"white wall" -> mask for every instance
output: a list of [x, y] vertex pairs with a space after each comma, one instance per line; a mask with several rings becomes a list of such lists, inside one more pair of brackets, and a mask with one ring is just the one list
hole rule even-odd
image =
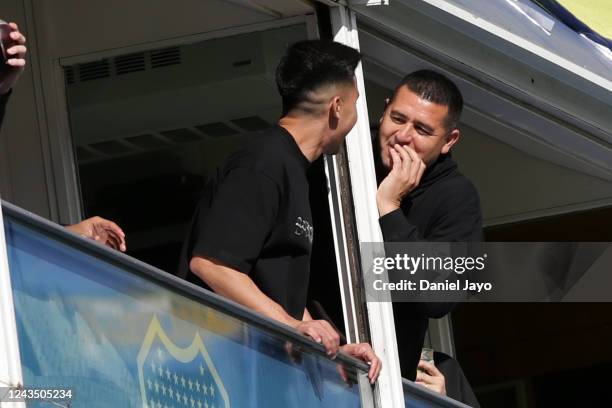
[[612, 205], [612, 183], [536, 158], [467, 126], [463, 126], [463, 137], [454, 150], [454, 157], [458, 161], [461, 171], [473, 181], [480, 193], [484, 219], [487, 225], [497, 224], [585, 209], [606, 205]]

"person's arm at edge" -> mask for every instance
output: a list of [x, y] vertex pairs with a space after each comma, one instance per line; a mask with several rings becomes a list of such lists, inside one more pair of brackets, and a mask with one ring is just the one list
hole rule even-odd
[[254, 311], [281, 322], [294, 328], [299, 321], [291, 316], [277, 303], [271, 299], [261, 291], [248, 275], [232, 268], [215, 259], [198, 256], [194, 256], [191, 260], [190, 265], [190, 270], [206, 283], [216, 293], [239, 303]]
[[25, 57], [27, 52], [25, 35], [24, 37], [19, 31], [18, 25], [12, 22], [9, 24], [13, 30], [10, 35], [11, 39], [16, 43], [7, 50], [11, 57], [6, 63], [9, 67], [4, 67], [3, 75], [0, 79], [0, 128], [2, 127], [5, 111], [6, 104], [14, 86], [25, 67], [26, 63]]

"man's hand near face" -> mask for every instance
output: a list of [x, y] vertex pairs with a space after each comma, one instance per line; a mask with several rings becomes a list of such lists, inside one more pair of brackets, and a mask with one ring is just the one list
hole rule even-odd
[[381, 217], [400, 208], [401, 200], [419, 185], [422, 176], [425, 170], [426, 166], [415, 151], [415, 150], [408, 146], [401, 146], [397, 144], [389, 148], [390, 155], [392, 163], [392, 167], [389, 173], [379, 186], [377, 193], [377, 206]]

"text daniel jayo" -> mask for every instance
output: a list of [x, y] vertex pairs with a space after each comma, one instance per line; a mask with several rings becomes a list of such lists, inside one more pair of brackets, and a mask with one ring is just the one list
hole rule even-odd
[[488, 291], [492, 290], [493, 285], [488, 282], [484, 283], [476, 282], [472, 282], [465, 280], [461, 286], [461, 280], [452, 281], [446, 280], [443, 282], [432, 282], [428, 280], [422, 279], [419, 282], [418, 289], [416, 282], [408, 280], [401, 280], [398, 282], [386, 282], [382, 280], [374, 280], [373, 285], [374, 289], [378, 291], [383, 291], [387, 290], [392, 291], [414, 291], [419, 290], [424, 291], [468, 291], [477, 292]]

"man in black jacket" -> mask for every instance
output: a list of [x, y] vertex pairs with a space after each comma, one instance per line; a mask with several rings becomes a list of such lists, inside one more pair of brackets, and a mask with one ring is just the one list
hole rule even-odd
[[[381, 178], [376, 198], [380, 217], [379, 221], [385, 242], [416, 242], [421, 241], [458, 242], [481, 241], [482, 227], [480, 202], [477, 191], [469, 180], [459, 172], [457, 164], [451, 157], [451, 148], [461, 139], [458, 123], [463, 103], [461, 93], [454, 83], [441, 74], [426, 69], [409, 74], [398, 84], [392, 99], [387, 105], [380, 123], [378, 150], [380, 154], [378, 158]], [[450, 312], [454, 303], [394, 303], [400, 358], [404, 375], [415, 380], [416, 370], [428, 325], [428, 318], [440, 318]], [[416, 378], [417, 382], [424, 375], [420, 372]]]

